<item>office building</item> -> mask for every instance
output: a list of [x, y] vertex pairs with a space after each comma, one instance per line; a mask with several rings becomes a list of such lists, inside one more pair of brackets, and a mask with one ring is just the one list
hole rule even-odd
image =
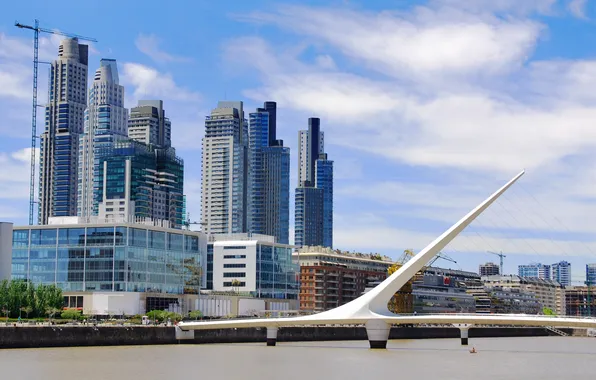
[[257, 110], [249, 115], [249, 174], [248, 197], [248, 231], [252, 233], [274, 236], [279, 243], [288, 244], [289, 240], [289, 210], [290, 188], [290, 149], [283, 146], [283, 140], [276, 140], [276, 102], [265, 102], [264, 107]]
[[79, 136], [84, 131], [84, 114], [87, 104], [88, 50], [88, 46], [81, 44], [75, 39], [64, 39], [60, 44], [57, 59], [51, 63], [49, 73], [49, 81], [48, 102], [45, 108], [45, 129], [40, 138], [39, 197], [38, 220], [39, 224], [45, 224], [50, 216], [71, 216], [77, 214], [77, 187], [78, 153]]
[[139, 100], [138, 105], [130, 110], [130, 115], [128, 121], [128, 138], [141, 142], [145, 144], [161, 148], [167, 148], [171, 146], [171, 121], [165, 116], [165, 112], [162, 100]]
[[220, 101], [217, 108], [212, 110], [211, 115], [206, 117], [205, 126], [205, 135], [202, 142], [202, 224], [208, 234], [217, 234], [240, 233], [246, 232], [247, 228], [248, 146], [248, 124], [244, 117], [243, 102]]
[[393, 263], [389, 257], [378, 256], [356, 253], [343, 252], [320, 246], [304, 246], [292, 255], [300, 263], [300, 311], [319, 312], [335, 308], [353, 300], [361, 295], [367, 287], [384, 280], [387, 276], [387, 270]]
[[475, 299], [472, 295], [467, 293], [467, 289], [465, 282], [456, 280], [447, 273], [440, 272], [436, 273], [426, 273], [413, 284], [412, 291], [414, 302], [414, 311], [419, 314], [459, 313], [476, 313], [476, 303]]
[[571, 286], [571, 264], [566, 261], [561, 261], [551, 265], [551, 279], [559, 283], [563, 286]]
[[500, 274], [500, 270], [499, 265], [496, 264], [491, 262], [487, 262], [487, 263], [479, 265], [479, 272], [480, 276], [487, 276], [498, 275]]
[[90, 217], [98, 214], [99, 203], [101, 199], [101, 184], [95, 180], [100, 177], [102, 168], [102, 152], [109, 152], [109, 147], [115, 142], [127, 139], [127, 111], [124, 107], [124, 87], [119, 84], [119, 80], [116, 61], [111, 59], [102, 59], [99, 68], [96, 72], [89, 93], [88, 106], [85, 112], [85, 129], [79, 140], [78, 198], [77, 215], [83, 217]]
[[586, 264], [586, 273], [585, 284], [589, 286], [593, 286], [596, 285], [596, 264]]
[[295, 246], [319, 246], [332, 247], [333, 243], [333, 161], [328, 160], [327, 155], [324, 151], [324, 136], [320, 128], [320, 118], [310, 118], [308, 130], [299, 132], [299, 150], [298, 183], [295, 194]]
[[[262, 235], [242, 233], [243, 234], [212, 235], [210, 243], [212, 253], [207, 258], [212, 261], [211, 274], [213, 291], [225, 291], [251, 295], [257, 298], [297, 300], [299, 291], [298, 272], [299, 267], [292, 259], [292, 250], [293, 246], [276, 243], [274, 237]], [[208, 275], [210, 270], [208, 266]]]
[[582, 317], [596, 317], [596, 296], [594, 293], [594, 287], [582, 286], [578, 287], [568, 288], [564, 290], [565, 298], [566, 314], [567, 316]]
[[176, 156], [173, 148], [164, 149], [130, 140], [121, 140], [105, 146], [98, 151], [101, 158], [99, 164], [100, 169], [96, 181], [99, 185], [97, 189], [98, 202], [98, 217], [107, 221], [130, 221], [144, 219], [166, 221], [165, 225], [171, 228], [182, 228], [184, 221], [184, 202], [183, 189], [184, 165], [183, 160]]
[[36, 284], [54, 284], [62, 289], [65, 295], [74, 306], [80, 307], [90, 314], [136, 314], [155, 309], [167, 309], [171, 306], [184, 304], [186, 309], [191, 308], [200, 291], [205, 285], [204, 272], [207, 244], [207, 236], [200, 232], [175, 230], [154, 225], [150, 223], [79, 223], [84, 219], [79, 217], [50, 218], [49, 225], [39, 226], [13, 227], [12, 279], [28, 280]]
[[551, 269], [550, 265], [546, 265], [539, 263], [533, 263], [526, 265], [518, 265], [518, 275], [521, 277], [534, 278], [538, 278], [546, 280], [551, 280]]

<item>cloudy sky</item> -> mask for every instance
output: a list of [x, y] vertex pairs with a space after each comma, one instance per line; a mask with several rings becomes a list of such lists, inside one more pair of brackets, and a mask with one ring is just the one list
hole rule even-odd
[[[252, 1], [212, 1], [174, 2], [167, 6], [151, 0], [135, 6], [130, 2], [106, 0], [99, 2], [64, 1], [56, 3], [35, 0], [4, 5], [0, 22], [0, 219], [22, 224], [27, 223], [30, 133], [32, 32], [15, 28], [14, 21], [31, 24], [37, 16], [43, 27], [95, 37], [90, 58], [90, 75], [97, 69], [101, 57], [117, 59], [128, 108], [139, 99], [162, 98], [173, 125], [173, 141], [186, 165], [185, 188], [192, 220], [200, 219], [200, 149], [205, 117], [219, 100], [243, 100], [248, 111], [268, 100], [278, 101], [278, 134], [293, 150], [292, 180], [295, 184], [297, 131], [306, 127], [308, 117], [320, 116], [326, 136], [326, 150], [335, 162], [335, 246], [341, 249], [383, 253], [396, 258], [406, 248], [420, 249], [510, 178], [525, 168], [527, 172], [519, 183], [444, 251], [459, 263], [439, 262], [443, 266], [475, 270], [480, 262], [499, 260], [485, 251], [504, 251], [506, 272], [515, 272], [518, 263], [572, 261], [574, 281], [582, 281], [585, 262], [596, 262], [596, 48], [596, 6], [585, 0], [408, 0]], [[40, 42], [40, 58], [47, 61], [55, 58], [60, 37], [44, 34]], [[47, 69], [41, 65], [39, 101], [47, 99]], [[38, 130], [43, 130], [43, 118], [39, 117]]]

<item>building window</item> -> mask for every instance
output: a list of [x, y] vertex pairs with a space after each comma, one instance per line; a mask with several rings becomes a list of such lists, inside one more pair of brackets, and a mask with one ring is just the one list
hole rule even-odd
[[234, 277], [244, 278], [246, 277], [246, 273], [244, 272], [231, 272], [227, 273], [224, 273], [223, 276], [225, 278], [236, 278]]
[[223, 258], [226, 259], [246, 259], [246, 255], [224, 255]]

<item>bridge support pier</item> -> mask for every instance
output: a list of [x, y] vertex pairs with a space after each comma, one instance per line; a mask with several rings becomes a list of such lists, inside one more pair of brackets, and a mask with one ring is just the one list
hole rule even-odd
[[386, 349], [390, 331], [390, 325], [382, 320], [374, 319], [366, 322], [366, 330], [371, 350], [372, 349]]
[[473, 326], [472, 325], [464, 324], [455, 324], [454, 326], [459, 328], [460, 330], [461, 345], [463, 346], [467, 346], [468, 344], [469, 338], [469, 328]]
[[267, 331], [266, 335], [267, 339], [267, 346], [276, 346], [277, 336], [278, 331], [278, 327], [267, 327]]

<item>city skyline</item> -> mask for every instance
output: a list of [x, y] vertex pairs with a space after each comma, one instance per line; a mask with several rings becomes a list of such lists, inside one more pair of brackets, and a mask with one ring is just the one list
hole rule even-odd
[[[147, 15], [124, 4], [122, 14], [114, 17], [129, 26], [128, 30], [108, 31], [101, 23], [85, 18], [69, 18], [41, 2], [34, 7], [45, 17], [41, 25], [94, 36], [101, 42], [89, 46], [89, 71], [94, 72], [101, 57], [117, 58], [126, 90], [126, 108], [134, 107], [139, 99], [163, 99], [177, 134], [174, 143], [183, 159], [195, 167], [186, 172], [190, 218], [199, 218], [200, 171], [197, 167], [204, 117], [219, 99], [244, 99], [246, 110], [253, 110], [267, 100], [278, 102], [278, 134], [286, 140], [294, 163], [298, 152], [294, 134], [310, 116], [322, 118], [329, 138], [325, 148], [336, 163], [334, 245], [344, 249], [382, 252], [398, 258], [404, 248], [420, 248], [496, 184], [523, 166], [529, 171], [522, 184], [503, 203], [516, 218], [497, 205], [481, 223], [448, 252], [465, 268], [474, 269], [489, 258], [485, 250], [506, 252], [505, 273], [514, 273], [517, 265], [533, 261], [549, 263], [564, 259], [572, 263], [577, 281], [596, 249], [590, 233], [595, 229], [590, 172], [592, 157], [586, 153], [594, 140], [589, 131], [593, 100], [588, 90], [595, 51], [588, 43], [566, 43], [572, 34], [577, 41], [584, 41], [593, 8], [568, 10], [568, 2], [537, 1], [522, 7], [461, 4], [457, 12], [449, 12], [454, 3], [440, 0], [399, 7], [400, 16], [381, 12], [392, 8], [388, 3], [338, 5], [331, 2], [325, 7], [285, 4], [270, 9], [262, 3], [236, 4], [234, 14], [216, 5], [191, 12], [225, 27], [219, 29], [204, 21], [190, 34], [184, 25], [197, 24], [197, 20], [149, 29], [142, 22]], [[0, 102], [7, 120], [0, 126], [2, 161], [7, 173], [0, 201], [0, 217], [26, 224], [30, 101], [31, 36], [13, 27], [14, 19], [33, 18], [31, 7], [12, 3], [0, 18], [2, 87]], [[41, 39], [41, 59], [54, 60], [58, 41], [46, 36]], [[298, 52], [275, 42], [279, 33], [291, 44], [307, 46]], [[326, 27], [337, 13], [357, 27], [347, 29], [342, 21]], [[73, 10], [82, 15], [95, 12], [87, 5], [73, 3]], [[44, 69], [40, 71], [40, 99], [48, 92]], [[457, 25], [479, 33], [440, 33]], [[377, 22], [387, 26], [383, 33], [364, 27]], [[386, 33], [394, 36], [378, 49], [373, 41], [382, 41]], [[363, 35], [372, 45], [353, 43]], [[453, 56], [435, 46], [451, 46]], [[317, 20], [311, 29], [299, 21]], [[254, 32], [254, 24], [262, 25], [262, 34]], [[565, 97], [569, 103], [563, 105], [556, 97]], [[321, 42], [316, 46], [310, 43], [312, 36]], [[293, 165], [291, 183], [297, 182]], [[505, 33], [490, 34], [491, 28]], [[456, 43], [467, 35], [467, 43]], [[206, 56], [205, 51], [222, 52]]]

